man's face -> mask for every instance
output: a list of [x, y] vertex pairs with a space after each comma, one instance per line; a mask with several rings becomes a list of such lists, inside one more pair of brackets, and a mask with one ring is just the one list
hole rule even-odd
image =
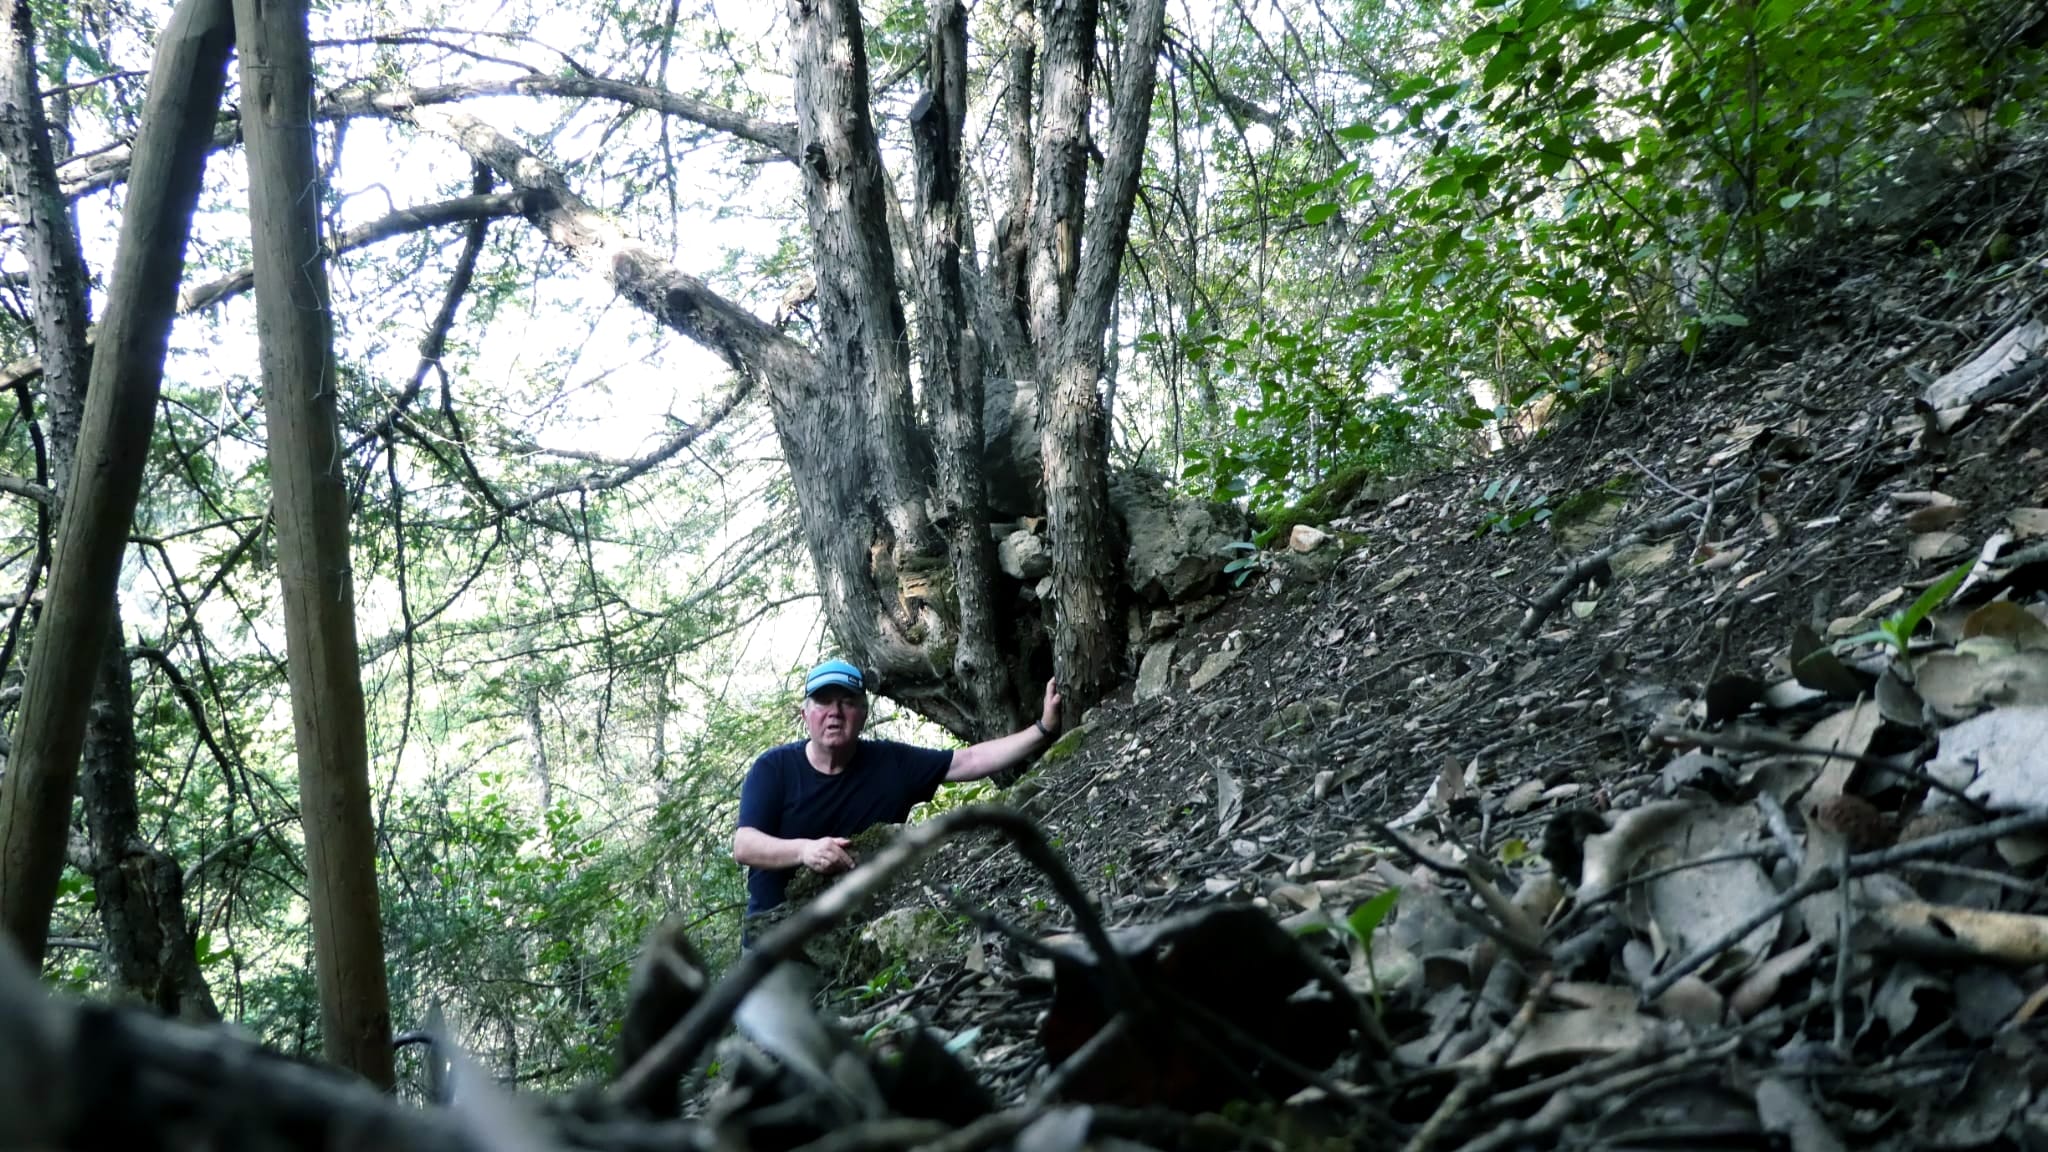
[[802, 712], [809, 739], [829, 750], [838, 750], [852, 745], [863, 727], [867, 713], [866, 695], [838, 686], [828, 686], [804, 700]]

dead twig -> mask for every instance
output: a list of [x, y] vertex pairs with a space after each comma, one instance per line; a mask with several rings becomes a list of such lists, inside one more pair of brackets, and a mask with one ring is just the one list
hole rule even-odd
[[1764, 819], [1766, 828], [1777, 845], [1796, 872], [1803, 867], [1803, 851], [1799, 842], [1791, 831], [1787, 814], [1776, 796], [1768, 792], [1760, 792], [1754, 801]]
[[1408, 665], [1429, 659], [1441, 657], [1459, 658], [1476, 667], [1481, 661], [1481, 657], [1474, 653], [1453, 649], [1430, 649], [1411, 654], [1382, 665], [1351, 684], [1342, 695], [1341, 702], [1347, 704], [1355, 702], [1356, 696], [1368, 685], [1385, 675]]
[[1059, 897], [1072, 909], [1080, 932], [1095, 952], [1115, 1006], [1122, 1010], [1142, 1010], [1147, 1000], [1122, 954], [1115, 950], [1084, 891], [1032, 821], [1013, 809], [997, 806], [963, 808], [911, 828], [888, 847], [771, 930], [652, 1047], [608, 1089], [608, 1098], [624, 1105], [637, 1103], [664, 1081], [680, 1075], [725, 1027], [742, 1000], [778, 965], [798, 953], [807, 941], [843, 920], [938, 845], [964, 832], [989, 828], [1007, 835], [1023, 857], [1047, 877]]
[[2006, 429], [2001, 433], [1997, 442], [1997, 448], [2001, 450], [2007, 448], [2025, 426], [2048, 402], [2048, 391], [2044, 391], [2043, 395], [2037, 399], [2008, 425]]
[[1728, 733], [1716, 733], [1658, 725], [1649, 732], [1650, 738], [1677, 745], [1707, 748], [1718, 751], [1761, 752], [1850, 760], [1865, 767], [1903, 777], [1949, 796], [1979, 815], [1988, 813], [1986, 806], [1962, 788], [1944, 781], [1921, 769], [1890, 758], [1829, 748], [1812, 747], [1775, 734], [1745, 729]]
[[1768, 904], [1685, 957], [1642, 987], [1638, 1002], [1652, 1005], [1670, 987], [1803, 899], [1821, 893], [1844, 879], [1880, 872], [1910, 861], [1945, 855], [2006, 837], [2048, 828], [2048, 809], [2030, 811], [1849, 858], [1845, 867], [1826, 866], [1815, 870]]
[[1555, 975], [1547, 969], [1538, 978], [1529, 990], [1516, 1014], [1502, 1031], [1490, 1040], [1482, 1051], [1476, 1064], [1445, 1097], [1431, 1116], [1404, 1146], [1403, 1152], [1427, 1152], [1454, 1118], [1463, 1114], [1474, 1095], [1491, 1084], [1535, 1018], [1537, 1009], [1550, 990]]
[[[1572, 592], [1605, 566], [1618, 550], [1670, 533], [1690, 519], [1701, 499], [1689, 497], [1686, 503], [1647, 522], [1633, 532], [1603, 547], [1587, 553], [1567, 564], [1559, 578], [1527, 609], [1516, 631], [1519, 638], [1526, 639], [1532, 637], [1547, 617], [1558, 609]], [[1749, 481], [1745, 474], [1714, 487], [1704, 499], [1708, 504], [1737, 495]]]
[[1541, 1108], [1527, 1119], [1497, 1124], [1488, 1132], [1461, 1146], [1455, 1152], [1491, 1152], [1536, 1141], [1561, 1129], [1585, 1106], [1655, 1081], [1670, 1074], [1716, 1061], [1735, 1051], [1741, 1043], [1740, 1037], [1732, 1037], [1707, 1047], [1686, 1051], [1594, 1084], [1568, 1088], [1549, 1095]]

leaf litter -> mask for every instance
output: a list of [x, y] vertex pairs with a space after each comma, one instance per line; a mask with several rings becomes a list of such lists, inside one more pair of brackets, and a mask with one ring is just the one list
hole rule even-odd
[[[2048, 425], [2021, 418], [2047, 380], [2030, 362], [2048, 352], [2024, 277], [1957, 279], [1938, 259], [1877, 244], [1815, 258], [1751, 304], [1752, 322], [1468, 470], [1405, 479], [1398, 499], [1366, 501], [1292, 539], [1345, 550], [1332, 573], [1287, 567], [1220, 602], [1158, 606], [1179, 622], [1153, 691], [1108, 702], [1085, 718], [1086, 737], [1007, 796], [1065, 872], [1025, 859], [986, 829], [877, 882], [862, 917], [936, 922], [885, 956], [848, 950], [820, 997], [775, 976], [740, 1002], [747, 1037], [728, 1037], [668, 1146], [643, 1124], [631, 1147], [1323, 1147], [1430, 1149], [1702, 1147], [2048, 1148], [2048, 1056], [2038, 1040], [2048, 978]], [[2038, 206], [1962, 200], [1941, 216], [1963, 231], [1988, 214], [2043, 249]], [[562, 1112], [563, 1141], [610, 1148], [603, 1108], [585, 1099]], [[1926, 336], [1880, 300], [1941, 298], [1945, 326]], [[1560, 514], [1490, 529], [1499, 491]], [[781, 924], [786, 928], [881, 866], [891, 847]]]
[[[1693, 375], [1672, 378], [1606, 419], [1573, 421], [1473, 472], [1416, 479], [1395, 504], [1364, 504], [1324, 529], [1352, 545], [1333, 576], [1238, 598], [1181, 637], [1208, 651], [1234, 631], [1245, 641], [1231, 678], [1099, 709], [1090, 725], [1133, 734], [1156, 752], [1117, 789], [1068, 806], [1047, 822], [1109, 921], [1141, 926], [1225, 901], [1269, 916], [1375, 1014], [1391, 1050], [1368, 1056], [1355, 1037], [1308, 1088], [1233, 1112], [1280, 1145], [1340, 1136], [1353, 1147], [1405, 1147], [1422, 1133], [1441, 1148], [1628, 1147], [1629, 1118], [1668, 1114], [1741, 1148], [1776, 1139], [1795, 1149], [2048, 1146], [2048, 1065], [2028, 1024], [2048, 1001], [2048, 882], [2011, 850], [2048, 834], [2048, 556], [2023, 553], [2048, 527], [2048, 434], [2033, 426], [1992, 452], [2022, 394], [1999, 397], [1987, 368], [1935, 453], [1909, 416], [1916, 387], [1905, 373], [1873, 370], [1920, 333], [1853, 346], [1801, 340], [1805, 308]], [[933, 869], [1023, 936], [1063, 929], [1071, 917], [1001, 855], [966, 853]], [[1005, 1003], [1020, 1028], [1048, 1003], [985, 928], [993, 961], [930, 1022], [955, 1029]], [[1936, 374], [1973, 365], [2020, 296], [1987, 288], [1968, 327], [1930, 339], [1912, 362]], [[1576, 491], [1601, 494], [1565, 523], [1483, 532], [1486, 492], [1515, 484], [1563, 509]], [[1015, 1058], [987, 1079], [1020, 1101], [1060, 1069]], [[1905, 292], [1931, 274], [1916, 264], [1850, 265], [1840, 274]], [[1215, 779], [1211, 765], [1230, 764], [1236, 832], [1218, 839]], [[1114, 743], [1050, 770], [1078, 784], [1116, 759]], [[1315, 699], [1342, 705], [1275, 735], [1264, 720]], [[1823, 319], [1864, 315], [1860, 294], [1824, 294]], [[1361, 935], [1348, 917], [1378, 895], [1391, 912]], [[1962, 587], [1922, 614], [1909, 612], [1947, 572]], [[925, 983], [944, 987], [958, 960], [934, 956]], [[1130, 1093], [1092, 1104], [1147, 1105]]]

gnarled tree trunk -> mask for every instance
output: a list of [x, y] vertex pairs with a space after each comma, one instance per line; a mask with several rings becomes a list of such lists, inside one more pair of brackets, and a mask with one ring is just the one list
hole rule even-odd
[[[980, 283], [964, 246], [956, 124], [964, 109], [965, 26], [950, 3], [933, 6], [929, 89], [912, 115], [919, 174], [917, 338], [933, 431], [901, 430], [903, 311], [890, 260], [882, 160], [869, 111], [863, 30], [853, 0], [789, 0], [798, 132], [818, 285], [821, 379], [776, 412], [834, 633], [852, 657], [878, 673], [882, 690], [970, 737], [1000, 730], [1025, 715], [1026, 678], [1007, 676], [996, 619], [1023, 606], [1020, 587], [1004, 593], [985, 559], [987, 518], [972, 513], [982, 469], [962, 452], [972, 419], [963, 409], [1008, 382], [983, 378], [982, 362], [1028, 374], [1041, 425], [1042, 485], [1053, 540], [1054, 667], [1076, 708], [1104, 696], [1120, 676], [1114, 539], [1098, 381], [1144, 146], [1164, 17], [1159, 0], [1131, 4], [1109, 136], [1094, 202], [1086, 197], [1098, 0], [1059, 0], [1042, 12], [1043, 52], [1033, 49], [1030, 11], [1019, 6], [1009, 64], [1013, 195], [1032, 197], [1003, 213], [994, 287], [1013, 298], [969, 302], [965, 290]], [[909, 503], [932, 479], [921, 445], [936, 441], [939, 463], [931, 518], [948, 526], [944, 557], [916, 530]], [[942, 561], [955, 583], [950, 597], [924, 576]], [[1035, 134], [1028, 81], [1038, 76]], [[807, 486], [829, 499], [805, 500]]]

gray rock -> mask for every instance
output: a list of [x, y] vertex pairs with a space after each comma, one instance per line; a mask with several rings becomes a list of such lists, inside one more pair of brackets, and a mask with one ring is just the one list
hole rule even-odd
[[1243, 511], [1230, 504], [1173, 500], [1156, 480], [1126, 472], [1110, 478], [1110, 502], [1126, 527], [1128, 539], [1126, 574], [1130, 588], [1151, 602], [1178, 601], [1208, 584], [1223, 568], [1230, 558], [1224, 546], [1249, 537], [1248, 521]]
[[1275, 554], [1277, 566], [1289, 580], [1298, 583], [1313, 583], [1323, 581], [1335, 570], [1342, 558], [1340, 551], [1335, 548], [1324, 548], [1313, 552], [1305, 553], [1290, 551]]
[[1000, 516], [1018, 516], [1043, 513], [1042, 471], [1036, 381], [1013, 380], [991, 375], [984, 380], [984, 467], [990, 511]]
[[998, 564], [1007, 575], [1022, 581], [1036, 581], [1050, 573], [1052, 565], [1051, 556], [1042, 538], [1028, 531], [1019, 530], [1006, 536], [998, 546]]
[[1198, 691], [1204, 688], [1235, 663], [1242, 650], [1235, 648], [1211, 653], [1190, 678], [1190, 687]]
[[1134, 701], [1147, 701], [1164, 695], [1170, 686], [1175, 643], [1169, 640], [1152, 645], [1147, 651], [1142, 662], [1134, 692]]

